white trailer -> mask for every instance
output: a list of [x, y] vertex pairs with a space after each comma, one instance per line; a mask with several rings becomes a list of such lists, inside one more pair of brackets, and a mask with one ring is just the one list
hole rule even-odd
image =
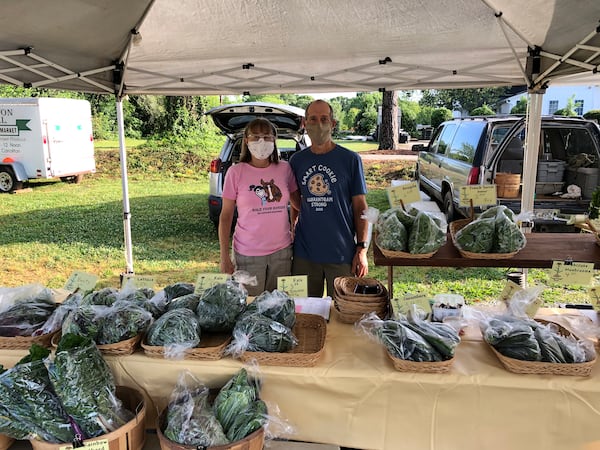
[[56, 98], [0, 98], [0, 192], [9, 192], [23, 188], [23, 183], [31, 179], [44, 179], [59, 178], [63, 181], [79, 182], [84, 174], [96, 172], [95, 162], [91, 110], [89, 102], [85, 100]]

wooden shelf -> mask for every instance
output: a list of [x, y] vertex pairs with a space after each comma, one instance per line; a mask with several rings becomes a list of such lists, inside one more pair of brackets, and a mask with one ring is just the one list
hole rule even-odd
[[399, 258], [388, 258], [383, 255], [377, 246], [373, 244], [374, 264], [381, 266], [388, 266], [388, 289], [392, 294], [393, 266], [465, 267], [500, 267], [523, 268], [551, 268], [554, 261], [563, 261], [570, 260], [577, 262], [594, 263], [594, 269], [600, 269], [600, 247], [596, 242], [595, 237], [589, 233], [531, 233], [526, 235], [527, 245], [513, 257], [508, 259], [481, 259], [463, 258], [453, 244], [449, 234], [446, 243], [432, 258], [421, 259]]

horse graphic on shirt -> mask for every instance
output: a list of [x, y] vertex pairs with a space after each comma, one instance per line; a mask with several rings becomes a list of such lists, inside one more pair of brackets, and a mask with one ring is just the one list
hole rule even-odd
[[260, 181], [260, 185], [250, 185], [248, 190], [252, 190], [261, 200], [261, 205], [263, 205], [267, 202], [277, 202], [281, 201], [282, 197], [282, 193], [280, 188], [276, 185], [273, 178], [266, 183], [262, 178]]

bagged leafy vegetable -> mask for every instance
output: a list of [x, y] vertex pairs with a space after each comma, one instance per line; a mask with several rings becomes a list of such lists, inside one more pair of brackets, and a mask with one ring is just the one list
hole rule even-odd
[[466, 225], [457, 232], [455, 236], [456, 243], [459, 247], [462, 250], [475, 253], [489, 253], [493, 252], [495, 237], [495, 218], [485, 218], [476, 220], [475, 220]]
[[113, 288], [108, 287], [100, 290], [94, 291], [84, 296], [81, 302], [81, 305], [95, 305], [110, 306], [118, 299], [119, 295], [118, 291]]
[[108, 310], [108, 306], [85, 304], [71, 310], [67, 315], [62, 324], [62, 335], [71, 334], [88, 337], [95, 341], [98, 335], [100, 323], [96, 318], [104, 311]]
[[78, 293], [71, 293], [63, 302], [58, 304], [56, 308], [43, 326], [34, 332], [33, 335], [36, 336], [52, 333], [61, 329], [65, 319], [70, 313], [78, 308], [82, 299], [82, 295]]
[[497, 351], [506, 356], [511, 358], [529, 361], [542, 361], [542, 356], [539, 344], [534, 335], [534, 330], [538, 325], [536, 322], [528, 319], [520, 319], [508, 316], [498, 316], [490, 319], [480, 324], [484, 340], [494, 347]]
[[184, 371], [180, 375], [176, 386], [172, 393], [166, 413], [164, 435], [170, 440], [180, 444], [193, 446], [197, 448], [203, 448], [228, 444], [229, 442], [209, 403], [209, 390], [205, 387], [188, 371]]
[[493, 253], [511, 253], [520, 250], [525, 246], [526, 242], [525, 236], [518, 225], [511, 219], [511, 216], [506, 214], [506, 210], [511, 210], [507, 208], [504, 210], [499, 211], [495, 219], [495, 239]]
[[404, 252], [407, 248], [408, 234], [406, 227], [402, 224], [395, 214], [391, 214], [385, 219], [377, 229], [378, 233], [376, 237], [376, 242], [379, 247], [387, 250]]
[[201, 297], [199, 294], [191, 293], [193, 294], [188, 294], [172, 299], [168, 304], [167, 308], [170, 310], [178, 308], [187, 308], [193, 311], [197, 311], [196, 310]]
[[96, 320], [99, 324], [98, 332], [95, 340], [97, 344], [110, 344], [117, 343], [132, 338], [145, 332], [153, 321], [152, 314], [137, 304], [127, 301], [119, 301], [113, 304], [113, 306], [104, 310], [102, 314], [97, 316]]
[[446, 241], [446, 229], [441, 227], [438, 218], [438, 222], [430, 215], [425, 212], [418, 212], [414, 220], [414, 224], [410, 230], [408, 240], [408, 249], [411, 254], [423, 254], [437, 251]]
[[194, 312], [186, 308], [177, 308], [166, 312], [153, 323], [148, 329], [146, 340], [149, 345], [156, 346], [160, 346], [181, 345], [188, 348], [196, 347], [200, 343], [201, 333], [200, 324], [197, 317]]
[[164, 291], [167, 303], [171, 301], [172, 299], [186, 295], [194, 293], [195, 288], [193, 284], [189, 283], [182, 282], [178, 282], [167, 286], [164, 289]]
[[246, 307], [247, 292], [241, 283], [232, 280], [218, 284], [204, 291], [197, 306], [196, 313], [201, 327], [203, 331], [216, 332], [229, 332], [234, 328], [237, 319]]
[[504, 205], [498, 205], [489, 208], [480, 214], [478, 218], [480, 219], [491, 218], [497, 218], [498, 214], [502, 214], [506, 216], [510, 220], [515, 223], [515, 216], [513, 211], [509, 208]]
[[16, 302], [11, 306], [0, 314], [0, 336], [12, 337], [17, 336], [32, 336], [34, 332], [41, 328], [50, 317], [56, 308], [56, 305], [52, 299], [45, 296], [42, 296], [37, 298], [20, 300]]
[[244, 314], [249, 314], [258, 313], [277, 321], [289, 328], [292, 329], [296, 322], [295, 301], [284, 292], [277, 290], [271, 292], [265, 291], [254, 299], [246, 308]]
[[116, 389], [111, 371], [93, 341], [89, 338], [72, 334], [65, 334], [59, 341], [53, 363], [49, 366], [48, 371], [53, 385], [67, 412], [80, 426], [84, 434], [84, 438], [95, 437], [116, 430], [134, 417], [132, 413], [123, 408], [121, 401], [117, 398], [115, 393]]
[[44, 360], [49, 356], [49, 350], [34, 344], [29, 348], [29, 354], [17, 363], [13, 368], [0, 373], [0, 433], [18, 439], [35, 439], [53, 443], [69, 443], [74, 441], [75, 437], [68, 415], [54, 390], [48, 374]]
[[291, 329], [276, 321], [260, 314], [251, 314], [247, 315], [243, 315], [236, 324], [233, 333], [233, 340], [225, 351], [237, 357], [247, 351], [270, 352], [285, 352], [298, 345], [298, 340], [293, 334]]
[[144, 303], [148, 300], [152, 298], [155, 294], [154, 290], [146, 287], [125, 290], [120, 293], [118, 300], [129, 301], [139, 303]]

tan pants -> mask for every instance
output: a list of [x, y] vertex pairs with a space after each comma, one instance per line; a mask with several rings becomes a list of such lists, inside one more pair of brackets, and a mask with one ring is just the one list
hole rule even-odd
[[325, 281], [327, 288], [327, 295], [333, 298], [334, 292], [334, 278], [341, 276], [352, 276], [351, 268], [351, 264], [326, 264], [316, 263], [302, 258], [294, 257], [292, 267], [292, 275], [307, 275], [308, 293], [308, 297], [323, 297], [324, 291], [324, 287]]
[[269, 255], [261, 256], [247, 256], [234, 252], [236, 270], [244, 270], [256, 277], [257, 281], [257, 286], [245, 285], [249, 296], [257, 296], [266, 290], [271, 291], [277, 289], [277, 277], [291, 275], [292, 257], [292, 246], [286, 248]]

